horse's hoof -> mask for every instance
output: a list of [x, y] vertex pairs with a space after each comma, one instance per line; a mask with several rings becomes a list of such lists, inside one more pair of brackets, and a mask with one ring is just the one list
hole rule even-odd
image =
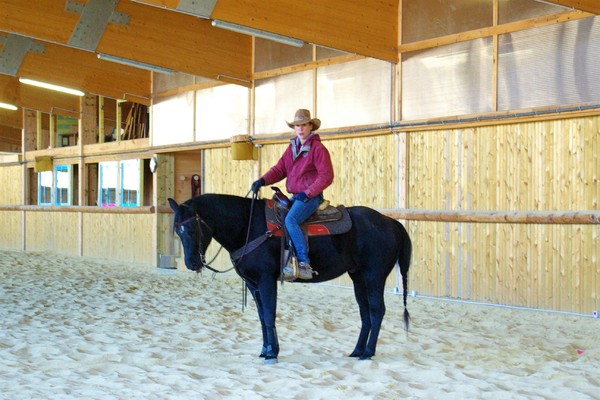
[[275, 357], [272, 358], [266, 357], [265, 356], [264, 365], [269, 365], [278, 363], [278, 359]]
[[361, 357], [361, 355], [362, 353], [357, 352], [353, 352], [348, 356], [353, 358], [357, 358]]
[[372, 358], [372, 356], [363, 356], [359, 357], [359, 360], [362, 361], [367, 360], [371, 360]]

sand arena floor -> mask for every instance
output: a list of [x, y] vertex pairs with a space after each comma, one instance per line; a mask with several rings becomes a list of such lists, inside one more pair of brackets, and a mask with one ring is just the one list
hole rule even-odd
[[44, 254], [0, 251], [0, 399], [437, 399], [557, 399], [566, 400], [600, 399], [600, 320], [587, 317], [447, 302], [417, 297], [408, 299], [413, 323], [408, 337], [403, 331], [401, 297], [390, 293], [386, 297], [387, 308], [376, 356], [372, 361], [359, 361], [346, 357], [354, 346], [359, 330], [358, 310], [351, 290], [323, 285], [287, 284], [279, 288], [278, 332], [282, 351], [277, 365], [264, 365], [257, 356], [261, 345], [260, 327], [253, 303], [241, 312], [241, 282], [233, 272], [215, 277], [180, 270], [170, 274], [160, 270], [108, 261]]

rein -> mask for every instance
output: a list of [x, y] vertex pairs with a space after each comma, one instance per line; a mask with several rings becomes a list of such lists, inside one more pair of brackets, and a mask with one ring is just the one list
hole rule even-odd
[[[201, 268], [206, 268], [214, 273], [226, 273], [236, 268], [243, 258], [243, 256], [251, 252], [270, 237], [271, 237], [276, 229], [268, 232], [249, 243], [249, 239], [254, 206], [257, 195], [253, 193], [251, 204], [247, 232], [244, 246], [231, 254], [231, 258], [233, 266], [231, 268], [224, 270], [219, 270], [211, 266], [223, 248], [222, 244], [212, 259], [207, 263], [204, 254], [199, 250], [198, 252], [200, 257], [201, 265], [197, 272], [201, 272]], [[177, 224], [176, 227], [180, 227], [194, 220], [197, 222], [200, 233], [202, 235], [201, 223], [205, 225], [212, 231], [208, 225], [196, 212], [195, 215]], [[250, 192], [250, 191], [246, 194], [246, 198]]]

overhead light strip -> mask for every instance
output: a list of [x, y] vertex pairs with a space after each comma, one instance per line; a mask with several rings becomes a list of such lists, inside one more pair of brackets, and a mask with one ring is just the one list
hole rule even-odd
[[14, 105], [6, 103], [4, 103], [0, 102], [0, 108], [6, 109], [14, 111], [18, 110], [18, 107]]
[[219, 20], [212, 20], [211, 24], [215, 27], [224, 29], [265, 39], [300, 48], [304, 46], [305, 42], [301, 40], [264, 31], [240, 25]]
[[78, 90], [61, 86], [48, 83], [34, 80], [25, 78], [19, 78], [19, 82], [30, 85], [61, 92], [78, 96], [83, 96], [86, 94], [82, 91]]
[[97, 54], [98, 59], [112, 62], [142, 69], [154, 72], [166, 74], [173, 74], [175, 71], [171, 69], [141, 62], [120, 57], [101, 53]]

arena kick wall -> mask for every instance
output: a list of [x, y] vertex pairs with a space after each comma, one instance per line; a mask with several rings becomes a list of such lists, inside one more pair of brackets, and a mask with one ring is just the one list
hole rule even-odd
[[[392, 133], [339, 139], [332, 135], [322, 135], [331, 153], [336, 173], [335, 183], [324, 194], [333, 204], [364, 205], [378, 209], [441, 210], [465, 213], [483, 211], [505, 212], [512, 211], [526, 212], [598, 210], [600, 162], [600, 116], [489, 126]], [[414, 248], [409, 287], [422, 295], [573, 312], [588, 314], [600, 307], [599, 225], [564, 223], [486, 223], [404, 220], [413, 241]], [[206, 191], [244, 195], [253, 180], [275, 163], [287, 144], [287, 142], [262, 146], [257, 167], [253, 161], [230, 161], [228, 148], [203, 150]], [[387, 281], [390, 290], [402, 287], [395, 273]], [[352, 285], [347, 276], [337, 280], [335, 284]], [[227, 256], [221, 255], [223, 265], [230, 265]], [[260, 193], [265, 197], [272, 195], [264, 187]]]

